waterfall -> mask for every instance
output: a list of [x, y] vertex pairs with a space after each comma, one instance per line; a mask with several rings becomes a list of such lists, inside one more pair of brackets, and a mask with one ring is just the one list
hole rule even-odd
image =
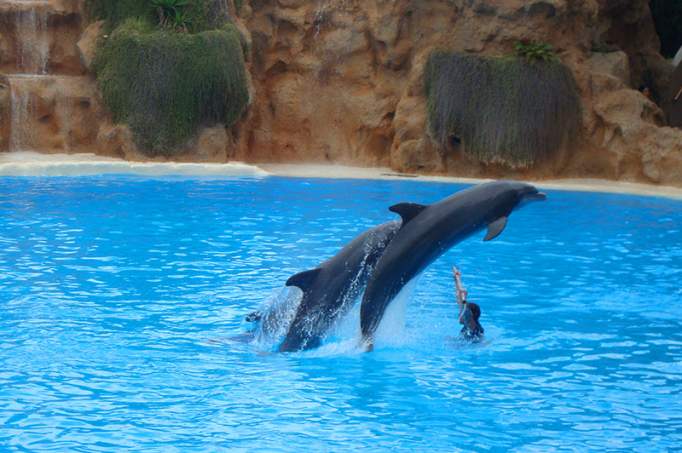
[[17, 75], [13, 76], [8, 76], [10, 89], [11, 115], [10, 130], [9, 151], [22, 151], [34, 149], [33, 131], [35, 112], [35, 106], [31, 99], [31, 93], [36, 87], [36, 82], [41, 81], [44, 77], [25, 75], [27, 76]]
[[78, 116], [79, 92], [82, 96], [83, 78], [70, 76], [19, 74], [7, 76], [10, 88], [10, 127], [9, 148], [10, 152], [41, 150], [67, 152], [72, 151], [73, 145], [73, 129], [82, 118]]
[[47, 75], [50, 53], [50, 43], [48, 27], [49, 4], [47, 0], [13, 0], [14, 14], [16, 41], [16, 74], [7, 75], [10, 91], [10, 127], [9, 152], [37, 149], [36, 116], [35, 93], [50, 79]]
[[24, 73], [39, 74], [46, 74], [48, 67], [50, 46], [48, 37], [47, 20], [48, 18], [47, 9], [42, 6], [47, 5], [47, 2], [34, 1], [24, 1], [19, 3], [25, 4], [29, 8], [18, 11], [16, 17], [17, 45], [17, 66], [19, 71]]

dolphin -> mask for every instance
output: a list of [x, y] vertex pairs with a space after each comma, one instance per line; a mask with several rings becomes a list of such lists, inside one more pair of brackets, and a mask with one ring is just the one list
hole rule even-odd
[[402, 227], [381, 256], [367, 285], [361, 304], [361, 327], [363, 343], [368, 351], [373, 348], [374, 336], [387, 307], [404, 286], [444, 253], [458, 243], [487, 227], [486, 241], [492, 240], [504, 230], [508, 217], [514, 209], [531, 200], [543, 200], [547, 197], [531, 185], [512, 181], [497, 181], [481, 184], [461, 191], [430, 206], [408, 203], [398, 204], [388, 208], [402, 217]]
[[287, 280], [286, 286], [295, 286], [303, 290], [303, 296], [285, 337], [279, 348], [280, 352], [296, 351], [310, 349], [319, 346], [322, 337], [335, 322], [348, 312], [364, 287], [376, 263], [401, 226], [401, 221], [391, 221], [370, 229], [357, 237], [347, 245], [335, 256], [320, 264], [317, 268], [296, 274]]

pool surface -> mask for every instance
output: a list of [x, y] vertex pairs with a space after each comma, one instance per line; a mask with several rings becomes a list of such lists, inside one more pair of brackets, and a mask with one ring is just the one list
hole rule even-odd
[[[451, 184], [385, 181], [266, 178], [203, 179], [103, 176], [64, 178], [0, 178], [0, 451], [362, 451], [669, 451], [682, 446], [682, 202], [659, 198], [550, 191], [547, 202], [532, 204], [513, 214], [500, 238], [483, 244], [482, 234], [452, 249], [421, 276], [402, 313], [399, 306], [386, 318], [374, 353], [361, 354], [356, 347], [357, 309], [318, 351], [272, 355], [270, 344], [237, 342], [231, 338], [245, 332], [244, 315], [278, 294], [289, 275], [314, 267], [363, 230], [395, 217], [386, 207], [402, 201], [432, 203], [464, 187]], [[456, 309], [450, 268], [459, 265], [471, 299], [481, 305], [487, 342], [471, 346], [457, 341]]]

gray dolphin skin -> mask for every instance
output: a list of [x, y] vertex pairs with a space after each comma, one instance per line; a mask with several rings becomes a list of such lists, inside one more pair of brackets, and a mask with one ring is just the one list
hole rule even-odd
[[297, 274], [288, 279], [286, 285], [299, 287], [303, 292], [303, 297], [285, 338], [279, 347], [279, 352], [287, 352], [311, 349], [319, 346], [322, 337], [335, 322], [348, 312], [364, 287], [375, 265], [388, 245], [401, 227], [401, 221], [393, 221], [378, 226], [367, 231], [357, 237], [337, 254], [314, 269]]
[[444, 253], [458, 243], [487, 227], [486, 241], [492, 240], [502, 232], [512, 211], [528, 200], [545, 200], [546, 196], [529, 184], [511, 181], [499, 181], [483, 184], [461, 191], [439, 202], [429, 206], [407, 203], [392, 206], [390, 210], [402, 216], [402, 227], [381, 256], [367, 285], [361, 304], [361, 326], [364, 345], [368, 351], [373, 348], [375, 332], [379, 325], [387, 307], [404, 286]]

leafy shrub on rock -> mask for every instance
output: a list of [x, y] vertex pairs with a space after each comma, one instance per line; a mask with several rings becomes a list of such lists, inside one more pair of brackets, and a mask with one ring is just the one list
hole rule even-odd
[[429, 131], [433, 139], [446, 149], [454, 142], [461, 142], [464, 152], [484, 163], [499, 163], [514, 167], [528, 167], [563, 147], [572, 144], [578, 135], [580, 126], [581, 106], [574, 79], [569, 69], [557, 61], [530, 62], [523, 58], [504, 57], [490, 58], [464, 54], [438, 51], [431, 55], [427, 64], [424, 77], [428, 108]]
[[141, 19], [129, 19], [116, 29], [101, 46], [96, 57], [95, 68], [102, 95], [113, 116], [115, 122], [128, 124], [133, 132], [137, 145], [151, 155], [169, 155], [194, 135], [199, 127], [221, 124], [229, 127], [237, 121], [245, 109], [249, 97], [239, 32], [230, 24], [219, 29], [192, 34], [160, 30]]
[[515, 46], [515, 52], [517, 57], [526, 59], [529, 62], [557, 62], [558, 58], [552, 46], [548, 43], [531, 41], [520, 41]]

